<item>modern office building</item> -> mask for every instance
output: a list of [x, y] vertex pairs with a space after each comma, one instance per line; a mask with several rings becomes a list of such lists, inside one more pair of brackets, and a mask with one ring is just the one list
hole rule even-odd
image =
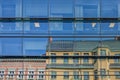
[[[0, 0], [0, 62], [2, 70], [5, 68], [6, 73], [8, 73], [9, 69], [8, 67], [12, 68], [13, 70], [18, 71], [21, 67], [27, 73], [27, 67], [34, 68], [31, 65], [35, 66], [41, 69], [41, 65], [40, 64], [42, 60], [40, 59], [45, 59], [47, 64], [46, 70], [51, 71], [49, 72], [46, 71], [46, 80], [50, 80], [69, 79], [69, 80], [76, 79], [92, 80], [96, 79], [109, 80], [119, 80], [119, 61], [120, 55], [119, 57], [120, 44], [119, 40], [120, 32], [120, 0]], [[8, 78], [10, 74], [6, 74], [3, 80]], [[27, 74], [23, 76], [27, 79]], [[10, 64], [19, 64], [15, 66]], [[36, 60], [36, 57], [38, 57], [38, 62]], [[48, 56], [43, 56], [44, 53]], [[2, 71], [0, 74], [3, 74], [4, 71]], [[106, 74], [104, 79], [103, 74]], [[16, 67], [13, 69], [11, 66]], [[31, 57], [29, 61], [28, 57]], [[36, 61], [38, 65], [35, 65]], [[30, 66], [26, 66], [27, 63]], [[8, 59], [5, 60], [6, 56]], [[34, 72], [29, 72], [32, 74]], [[18, 76], [16, 74], [16, 79]]]
[[46, 75], [45, 77], [46, 71], [45, 73], [46, 65], [46, 61], [45, 59], [25, 58], [21, 58], [23, 57], [19, 58], [11, 57], [12, 58], [8, 58], [0, 59], [1, 63], [0, 61], [0, 80], [46, 80]]
[[58, 41], [53, 41], [52, 43], [48, 44], [47, 52], [47, 56], [51, 56], [50, 57], [46, 62], [47, 62], [46, 70], [48, 75], [52, 75], [51, 76], [47, 76], [46, 80], [119, 80], [120, 78], [120, 59], [113, 56], [120, 56], [120, 41], [118, 40], [106, 40], [102, 41], [102, 45], [97, 41], [78, 41], [80, 40], [76, 41], [56, 40]]

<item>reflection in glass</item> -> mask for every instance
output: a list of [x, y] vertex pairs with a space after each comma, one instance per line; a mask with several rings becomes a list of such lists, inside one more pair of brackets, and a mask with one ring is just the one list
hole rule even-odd
[[46, 17], [44, 18], [48, 17], [48, 0], [23, 0], [23, 16], [26, 17], [34, 17], [32, 18], [39, 17], [44, 17], [42, 18]]
[[119, 31], [119, 27], [118, 23], [112, 22], [106, 23], [108, 22], [104, 23], [101, 23], [101, 34], [104, 35], [114, 35], [114, 36], [119, 34], [118, 31], [119, 33], [118, 29]]
[[23, 27], [22, 29], [22, 23], [20, 22], [0, 22], [0, 32], [3, 33], [18, 33], [22, 32]]
[[66, 22], [59, 21], [55, 21], [53, 22], [52, 20], [50, 23], [49, 21], [50, 34], [53, 35], [72, 35], [74, 31], [73, 23], [72, 22], [68, 22], [64, 21]]
[[65, 17], [69, 18], [73, 17], [73, 0], [50, 0], [50, 4], [49, 2], [50, 7], [49, 14], [50, 12], [50, 17]]
[[75, 31], [76, 35], [99, 35], [100, 31], [99, 23], [94, 22], [88, 23], [79, 22], [75, 22], [74, 28], [75, 26]]
[[[119, 9], [120, 5], [120, 1], [118, 0], [101, 0], [101, 17], [103, 17], [107, 18], [105, 17], [110, 18], [117, 18], [118, 16], [119, 15], [120, 17], [120, 10]], [[119, 13], [119, 14], [118, 14], [118, 13]]]
[[24, 32], [27, 33], [36, 33], [47, 34], [48, 32], [48, 23], [46, 22], [38, 21], [40, 22], [37, 21], [35, 22], [25, 22], [24, 25]]
[[7, 17], [5, 18], [12, 17], [22, 17], [21, 6], [22, 6], [21, 1], [22, 0], [7, 0], [3, 1], [5, 0], [0, 0], [0, 17]]
[[100, 17], [100, 6], [99, 8], [100, 3], [99, 0], [89, 0], [91, 1], [85, 0], [75, 0], [75, 17], [78, 18], [83, 17], [87, 18]]
[[21, 45], [22, 42], [20, 38], [0, 38], [0, 55], [3, 56], [22, 56], [22, 43]]
[[39, 56], [46, 53], [46, 49], [48, 41], [48, 39], [46, 38], [25, 38], [23, 44], [23, 53], [24, 55], [35, 56]]

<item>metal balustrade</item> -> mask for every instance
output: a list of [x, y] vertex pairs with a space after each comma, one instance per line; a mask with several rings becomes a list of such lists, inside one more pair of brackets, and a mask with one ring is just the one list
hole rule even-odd
[[88, 68], [94, 68], [94, 66], [95, 65], [91, 64], [87, 63], [89, 64], [47, 64], [46, 68], [69, 68], [67, 69], [72, 68], [72, 69], [76, 68], [80, 69], [81, 68], [85, 69]]

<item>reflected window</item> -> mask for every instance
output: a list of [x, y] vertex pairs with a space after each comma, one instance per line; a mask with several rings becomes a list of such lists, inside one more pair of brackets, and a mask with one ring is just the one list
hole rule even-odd
[[38, 78], [39, 79], [44, 79], [45, 77], [45, 71], [41, 69], [40, 71], [39, 69]]
[[[88, 63], [89, 61], [89, 59], [87, 58], [83, 58], [83, 63]], [[84, 53], [84, 56], [89, 56], [89, 53]]]
[[[73, 63], [79, 63], [79, 58], [73, 58]], [[79, 56], [79, 53], [74, 53], [74, 56]]]
[[46, 50], [47, 43], [48, 41], [47, 40], [49, 39], [45, 38], [25, 38], [24, 41], [23, 46], [24, 44], [23, 49], [24, 55], [35, 56], [39, 56], [43, 54], [45, 54]]
[[34, 71], [28, 71], [28, 79], [34, 79]]
[[57, 77], [57, 72], [53, 71], [51, 73], [51, 79], [56, 79]]
[[[22, 23], [20, 22], [1, 22], [0, 25], [0, 32], [5, 33], [3, 32], [7, 33], [21, 33], [23, 28], [22, 25]], [[14, 34], [14, 35], [15, 35], [16, 34]]]
[[[120, 61], [120, 59], [118, 58], [114, 59], [114, 61], [115, 63], [119, 63]], [[120, 56], [120, 54], [115, 54], [115, 56]]]
[[51, 53], [51, 56], [56, 56], [56, 53]]
[[1, 38], [0, 41], [0, 55], [7, 56], [14, 56], [12, 55], [16, 56], [20, 56], [21, 55], [22, 57], [22, 48], [21, 39], [19, 38]]
[[76, 22], [75, 25], [75, 30], [78, 31], [83, 31], [83, 23], [82, 22], [80, 23], [81, 22]]
[[115, 71], [115, 75], [116, 79], [120, 79], [120, 71]]
[[4, 70], [0, 70], [0, 78], [3, 78], [4, 76]]
[[68, 58], [64, 58], [64, 64], [68, 64], [69, 60]]
[[50, 22], [50, 31], [62, 31], [63, 29], [63, 23], [61, 22]]
[[69, 73], [70, 72], [66, 71], [64, 73], [64, 79], [69, 79]]
[[48, 24], [45, 20], [44, 22], [40, 21], [41, 22], [25, 22], [24, 25], [24, 32], [29, 33], [33, 33], [31, 34], [37, 33], [41, 33], [42, 35], [47, 34], [48, 34]]
[[8, 78], [14, 78], [15, 74], [14, 76], [15, 72], [16, 71], [9, 71], [8, 74]]
[[106, 50], [101, 50], [100, 53], [101, 56], [106, 56]]
[[89, 72], [85, 71], [84, 74], [84, 80], [89, 80]]
[[19, 70], [18, 73], [18, 77], [19, 79], [23, 79], [24, 77], [24, 70]]
[[70, 22], [64, 21], [65, 22], [61, 21], [53, 21], [55, 22], [51, 22], [49, 23], [50, 33], [52, 35], [69, 35], [73, 34], [74, 29], [73, 24], [73, 22], [71, 20]]
[[105, 77], [106, 73], [106, 70], [105, 69], [101, 69], [100, 74], [101, 74], [101, 78], [105, 78], [106, 76]]
[[39, 17], [44, 17], [42, 18], [47, 17], [48, 17], [48, 2], [50, 1], [46, 0], [23, 0], [23, 16], [26, 17], [34, 17], [32, 18]]
[[74, 71], [73, 73], [74, 77], [74, 80], [79, 80], [79, 72], [78, 71]]
[[56, 58], [51, 58], [51, 63], [56, 63]]
[[7, 5], [2, 5], [2, 16], [4, 17], [11, 16], [9, 17], [14, 17], [15, 15], [15, 5], [9, 5], [5, 4]]
[[50, 0], [50, 17], [62, 17], [60, 18], [67, 17], [71, 17], [69, 18], [73, 17], [73, 0]]
[[80, 17], [84, 17], [88, 18], [93, 17], [91, 18], [95, 17], [99, 17], [100, 15], [99, 16], [100, 12], [99, 9], [100, 11], [99, 6], [99, 0], [89, 0], [91, 1], [85, 0], [75, 0], [75, 17], [79, 18]]
[[21, 17], [22, 12], [21, 11], [21, 5], [20, 7], [21, 3], [20, 1], [22, 0], [11, 0], [13, 1], [7, 0], [5, 1], [3, 0], [0, 1], [1, 3], [0, 2], [1, 6], [0, 4], [1, 8], [1, 14], [3, 15], [0, 15], [2, 17]]
[[119, 4], [120, 3], [119, 0], [109, 0], [111, 1], [107, 0], [101, 0], [101, 17], [107, 18], [105, 17], [110, 18], [114, 18], [118, 17], [118, 10], [120, 13], [119, 8], [120, 7]]

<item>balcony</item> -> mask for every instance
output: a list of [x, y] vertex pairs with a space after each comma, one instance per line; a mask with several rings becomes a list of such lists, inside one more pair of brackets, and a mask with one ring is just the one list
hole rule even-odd
[[83, 69], [90, 68], [94, 68], [94, 65], [92, 64], [47, 64], [47, 68], [68, 68], [66, 69], [71, 68], [69, 69], [73, 68], [74, 70], [74, 68], [81, 69], [82, 68]]
[[120, 68], [120, 63], [112, 63], [112, 65], [111, 63], [109, 67], [112, 68]]

